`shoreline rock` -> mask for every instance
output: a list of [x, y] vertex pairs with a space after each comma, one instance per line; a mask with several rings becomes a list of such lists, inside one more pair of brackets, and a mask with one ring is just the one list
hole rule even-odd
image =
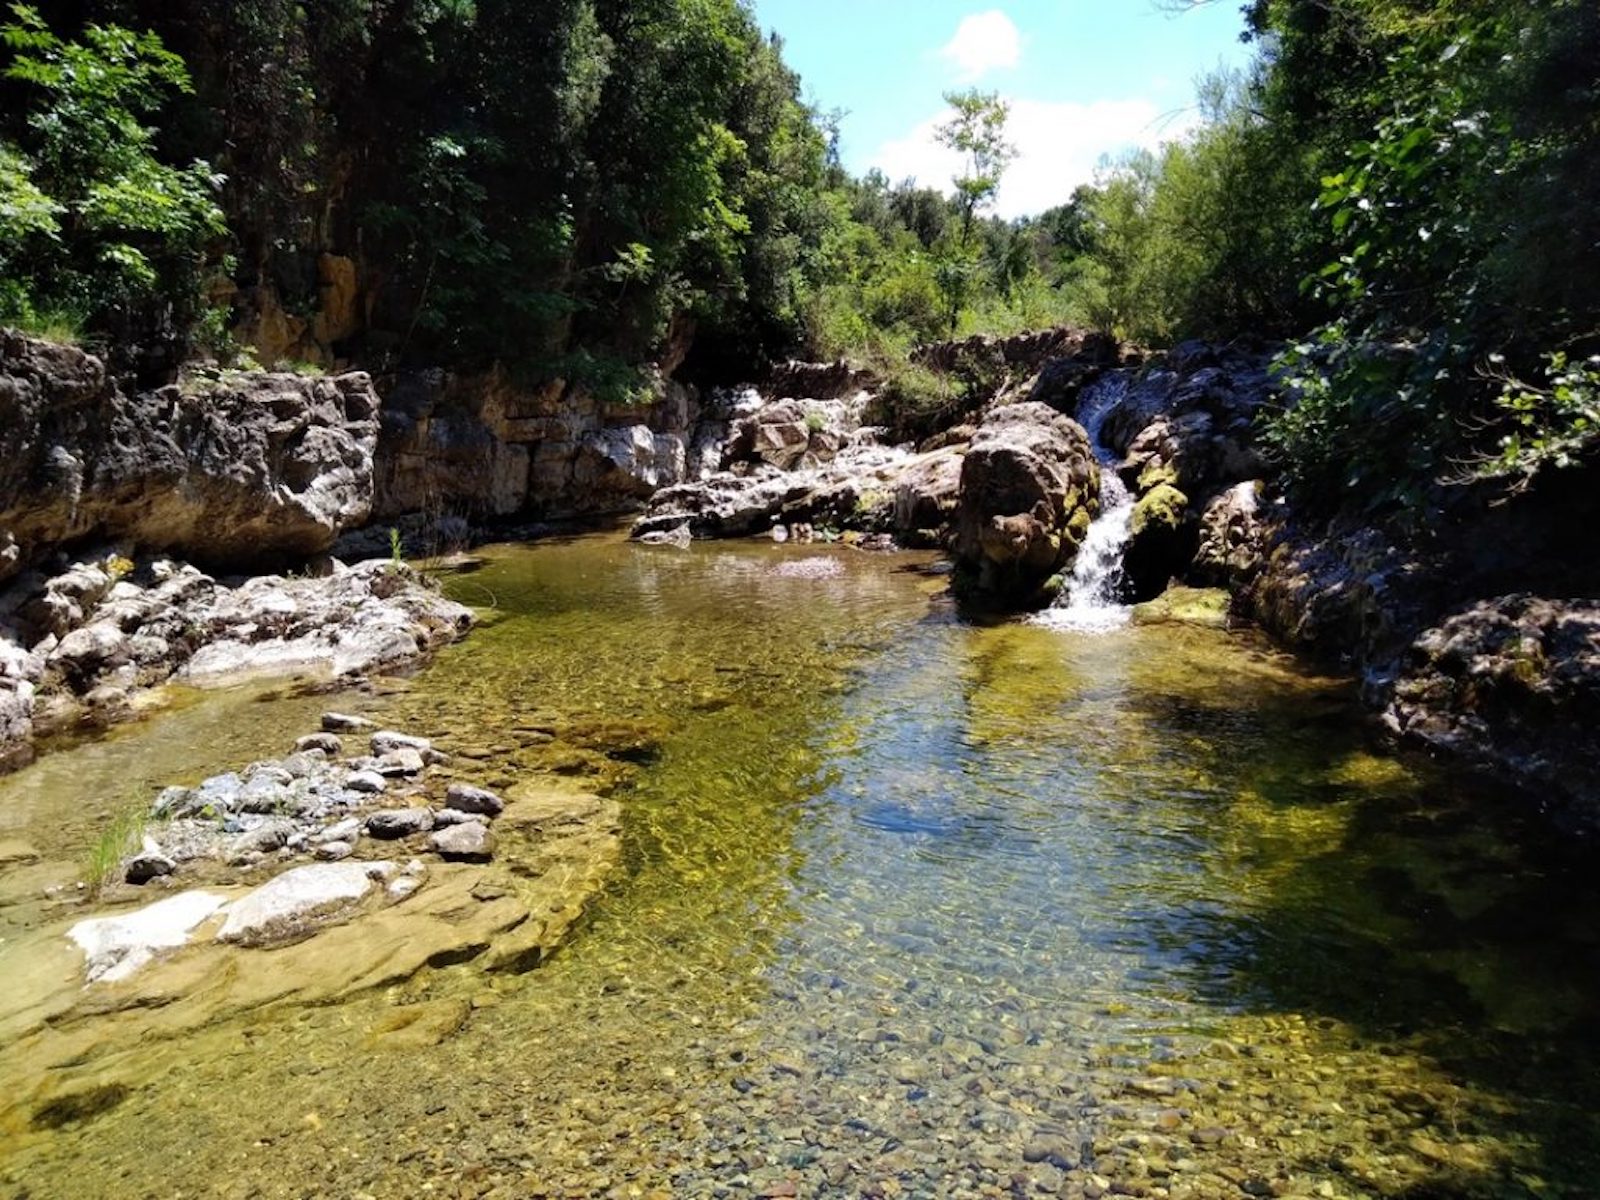
[[319, 577], [260, 576], [231, 584], [165, 558], [137, 563], [113, 555], [77, 563], [47, 581], [25, 575], [0, 597], [0, 760], [17, 766], [29, 759], [33, 740], [73, 728], [100, 728], [136, 718], [156, 701], [156, 690], [170, 681], [215, 687], [250, 677], [314, 674], [331, 681], [411, 668], [468, 631], [474, 620], [471, 610], [442, 596], [436, 585], [407, 565], [375, 560], [350, 567], [335, 562]]

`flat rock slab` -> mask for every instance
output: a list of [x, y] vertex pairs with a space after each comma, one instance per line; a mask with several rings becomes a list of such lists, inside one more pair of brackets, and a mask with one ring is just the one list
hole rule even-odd
[[89, 982], [116, 982], [127, 978], [149, 963], [159, 950], [177, 948], [187, 944], [193, 931], [220, 910], [225, 902], [222, 896], [202, 891], [190, 891], [168, 898], [125, 915], [90, 919], [78, 923], [69, 930], [68, 937], [82, 949], [87, 957], [86, 977]]
[[373, 890], [397, 874], [399, 868], [391, 862], [334, 862], [302, 866], [283, 873], [232, 905], [216, 940], [256, 947], [301, 940], [322, 925], [351, 915]]

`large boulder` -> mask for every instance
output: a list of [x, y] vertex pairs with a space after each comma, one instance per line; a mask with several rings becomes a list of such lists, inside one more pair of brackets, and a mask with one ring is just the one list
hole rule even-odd
[[961, 492], [956, 515], [955, 557], [975, 600], [1007, 609], [1039, 604], [1047, 580], [1071, 564], [1099, 505], [1100, 475], [1087, 434], [1080, 425], [1041, 404], [1029, 402], [996, 408], [978, 428], [961, 468]]
[[212, 566], [251, 566], [264, 558], [301, 559], [327, 551], [341, 530], [365, 522], [371, 511], [378, 402], [368, 375], [356, 373], [330, 378], [239, 372], [222, 373], [131, 396], [108, 376], [102, 362], [82, 350], [0, 332], [0, 525], [7, 543], [0, 551], [0, 579], [14, 574], [52, 547], [93, 536], [131, 542], [142, 549], [174, 551]]
[[1402, 735], [1538, 786], [1547, 798], [1560, 802], [1569, 816], [1592, 828], [1600, 825], [1600, 610], [1596, 601], [1561, 601], [1518, 594], [1482, 601], [1452, 615], [1418, 637], [1405, 656], [1385, 720]]

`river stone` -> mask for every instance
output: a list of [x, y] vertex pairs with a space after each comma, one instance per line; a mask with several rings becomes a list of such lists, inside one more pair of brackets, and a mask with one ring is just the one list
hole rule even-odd
[[354, 842], [359, 838], [361, 830], [361, 823], [357, 817], [349, 817], [327, 827], [316, 834], [313, 840], [320, 841], [337, 841]]
[[445, 808], [434, 812], [434, 820], [435, 828], [442, 828], [470, 823], [485, 824], [489, 819], [486, 814], [473, 812], [469, 812], [453, 808]]
[[146, 849], [129, 859], [124, 867], [124, 878], [126, 882], [136, 885], [142, 885], [154, 879], [172, 874], [176, 870], [177, 864], [172, 858], [156, 849]]
[[324, 863], [294, 868], [256, 889], [230, 907], [217, 941], [258, 947], [298, 940], [314, 932], [318, 926], [346, 917], [369, 895], [376, 883], [392, 877], [398, 869], [390, 862]]
[[325, 712], [321, 718], [321, 725], [324, 732], [331, 733], [354, 733], [377, 728], [377, 723], [364, 717], [336, 712]]
[[429, 837], [429, 848], [447, 860], [471, 862], [487, 862], [492, 858], [495, 845], [494, 835], [485, 824], [468, 822], [447, 827], [436, 831]]
[[357, 792], [375, 794], [383, 792], [387, 787], [387, 781], [382, 774], [375, 770], [361, 770], [350, 773], [346, 779], [345, 786], [351, 790]]
[[434, 825], [433, 814], [428, 808], [409, 808], [377, 811], [368, 817], [366, 823], [366, 832], [377, 839], [394, 840], [431, 831]]
[[287, 846], [298, 829], [293, 821], [281, 818], [267, 820], [238, 836], [229, 846], [230, 860], [254, 853], [268, 853]]
[[421, 753], [411, 748], [399, 748], [386, 753], [379, 758], [376, 769], [379, 774], [389, 777], [419, 775], [423, 770], [425, 765]]
[[381, 730], [372, 734], [370, 742], [371, 753], [379, 758], [398, 750], [407, 749], [423, 755], [432, 750], [432, 744], [429, 739], [413, 736], [390, 730]]
[[329, 840], [321, 842], [314, 847], [313, 854], [318, 860], [333, 862], [341, 861], [349, 857], [354, 851], [354, 846], [351, 842], [342, 840]]
[[447, 790], [447, 801], [450, 807], [466, 813], [477, 813], [493, 817], [498, 816], [505, 808], [505, 801], [495, 793], [473, 785], [458, 782], [450, 784]]
[[305, 735], [295, 741], [295, 751], [300, 752], [311, 750], [319, 750], [331, 757], [339, 755], [343, 750], [342, 740], [334, 733], [325, 732]]
[[175, 948], [186, 944], [192, 931], [225, 905], [221, 896], [201, 891], [191, 891], [165, 899], [131, 913], [82, 921], [70, 929], [67, 936], [83, 950], [87, 958], [85, 970], [87, 982], [115, 982], [128, 978], [152, 960], [157, 950]]

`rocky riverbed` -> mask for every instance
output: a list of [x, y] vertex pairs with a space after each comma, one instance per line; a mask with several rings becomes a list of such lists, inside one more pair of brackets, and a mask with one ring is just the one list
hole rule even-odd
[[292, 753], [182, 787], [162, 788], [143, 815], [143, 833], [112, 860], [94, 903], [102, 910], [65, 926], [52, 921], [0, 942], [0, 960], [11, 983], [0, 1009], [0, 1038], [7, 1042], [7, 1101], [0, 1109], [0, 1123], [48, 1128], [117, 1101], [145, 1078], [149, 1056], [119, 1052], [118, 1041], [183, 1038], [208, 1025], [262, 1011], [339, 1002], [468, 962], [479, 973], [526, 971], [559, 945], [619, 860], [618, 804], [551, 776], [527, 778], [499, 792], [471, 781], [490, 766], [470, 758], [462, 768], [428, 739], [382, 728], [361, 716], [328, 712], [319, 731], [299, 737]]
[[[1593, 874], [1506, 796], [1387, 752], [1369, 737], [1349, 683], [1310, 674], [1256, 636], [1169, 618], [1087, 637], [1024, 624], [961, 622], [925, 555], [864, 555], [837, 546], [735, 542], [666, 550], [597, 537], [484, 551], [470, 584], [498, 597], [496, 614], [393, 695], [350, 695], [326, 706], [379, 725], [341, 733], [334, 773], [395, 752], [374, 733], [418, 735], [452, 758], [388, 785], [446, 808], [451, 782], [483, 787], [506, 800], [489, 864], [446, 862], [419, 832], [396, 844], [366, 835], [337, 863], [274, 851], [255, 865], [182, 868], [109, 912], [55, 912], [48, 931], [77, 1006], [8, 1051], [3, 1186], [35, 1192], [416, 1195], [427, 1186], [485, 1196], [1077, 1196], [1499, 1198], [1539, 1181], [1547, 1195], [1577, 1200], [1594, 1174], [1594, 1103]], [[361, 891], [348, 920], [278, 949], [215, 942], [226, 912], [124, 982], [82, 986], [83, 953], [63, 936], [75, 924], [199, 892], [240, 901], [263, 886], [331, 865], [327, 887]], [[579, 931], [531, 975], [489, 969], [509, 933], [472, 933], [470, 923], [506, 914], [499, 888], [544, 921], [533, 886], [566, 858], [551, 830], [522, 850], [512, 832], [526, 786], [536, 794], [617, 804], [621, 848]], [[320, 708], [287, 694], [247, 708], [264, 748], [225, 763], [291, 759], [297, 729], [320, 741]], [[181, 711], [82, 751], [107, 752], [189, 717]], [[222, 1002], [270, 988], [284, 1000], [239, 1011]], [[1216, 623], [1215, 595], [1169, 597]], [[216, 764], [181, 777], [190, 790], [219, 775]], [[143, 792], [148, 806], [172, 778], [156, 772]], [[388, 887], [416, 877], [422, 888], [395, 902]], [[454, 946], [413, 972], [416, 952]], [[12, 927], [0, 954], [34, 935]]]

